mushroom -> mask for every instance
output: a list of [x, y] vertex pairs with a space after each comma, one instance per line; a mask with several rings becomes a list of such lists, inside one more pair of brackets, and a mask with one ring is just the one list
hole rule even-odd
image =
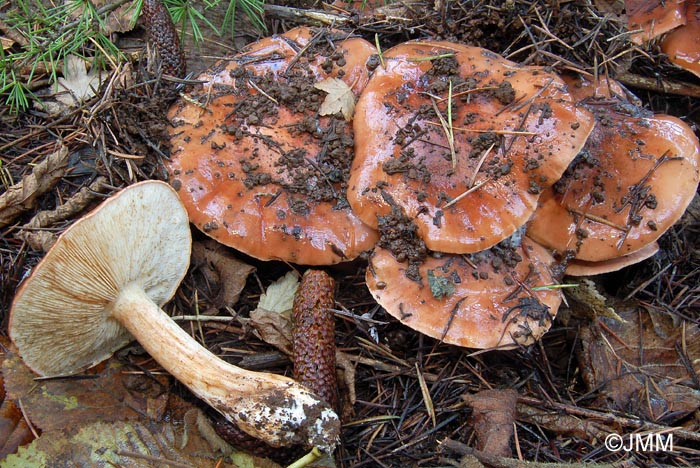
[[361, 220], [373, 227], [397, 205], [415, 223], [418, 235], [430, 250], [453, 253], [469, 253], [486, 249], [506, 238], [527, 222], [536, 207], [540, 192], [558, 179], [583, 145], [593, 125], [593, 118], [588, 112], [576, 107], [562, 80], [540, 67], [520, 66], [484, 49], [445, 42], [415, 41], [399, 45], [383, 53], [384, 65], [376, 70], [358, 101], [354, 121], [356, 140], [355, 155], [348, 187], [348, 201]]
[[171, 140], [170, 183], [178, 190], [193, 224], [219, 242], [262, 260], [280, 260], [309, 265], [331, 264], [353, 259], [374, 245], [378, 234], [352, 213], [345, 196], [345, 186], [354, 150], [351, 119], [355, 100], [367, 81], [376, 49], [361, 38], [350, 38], [344, 33], [302, 27], [251, 44], [231, 60], [222, 62], [198, 77], [201, 82], [172, 107], [169, 114], [172, 123]]
[[678, 118], [664, 115], [654, 115], [638, 106], [624, 94], [622, 87], [615, 83], [602, 81], [597, 85], [586, 80], [570, 78], [572, 93], [576, 94], [580, 106], [587, 108], [596, 116], [596, 125], [583, 150], [572, 163], [561, 180], [541, 195], [538, 208], [529, 224], [527, 232], [534, 240], [557, 251], [566, 257], [589, 262], [599, 262], [631, 254], [654, 242], [681, 217], [696, 192], [699, 180], [700, 158], [700, 143], [690, 128]]
[[638, 45], [651, 40], [686, 23], [686, 0], [668, 0], [664, 1], [654, 0], [625, 0], [625, 4], [628, 20], [628, 29], [631, 31], [630, 40]]
[[339, 433], [339, 421], [336, 414], [306, 388], [286, 377], [244, 370], [223, 361], [200, 345], [159, 308], [171, 298], [189, 266], [191, 240], [187, 214], [176, 193], [167, 183], [148, 181], [130, 186], [112, 197], [64, 232], [32, 274], [20, 287], [13, 301], [9, 324], [9, 334], [27, 365], [40, 375], [48, 376], [75, 374], [98, 363], [135, 338], [159, 364], [198, 396], [246, 432], [274, 446], [304, 443], [332, 451]]
[[672, 63], [700, 77], [700, 2], [687, 0], [686, 15], [687, 23], [675, 29], [667, 34], [661, 41], [661, 49]]
[[405, 266], [396, 260], [389, 250], [377, 247], [371, 256], [366, 275], [366, 283], [375, 299], [390, 314], [411, 328], [450, 344], [473, 348], [494, 348], [505, 349], [533, 343], [548, 330], [561, 302], [561, 293], [551, 285], [555, 282], [549, 268], [554, 259], [547, 250], [524, 237], [520, 245], [511, 245], [505, 242], [489, 250], [467, 255], [438, 255], [428, 257], [419, 269], [420, 277], [418, 281], [408, 279], [405, 274]]
[[571, 260], [566, 264], [565, 274], [571, 276], [593, 276], [618, 271], [624, 268], [641, 262], [655, 255], [659, 250], [659, 244], [655, 242], [645, 246], [638, 250], [630, 254], [614, 258], [609, 260], [596, 262], [590, 262], [579, 260]]

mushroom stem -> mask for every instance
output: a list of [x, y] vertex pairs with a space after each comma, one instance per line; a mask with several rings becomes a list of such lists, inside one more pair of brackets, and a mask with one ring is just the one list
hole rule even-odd
[[140, 285], [133, 283], [122, 289], [112, 308], [112, 316], [132, 334], [151, 356], [156, 357], [161, 366], [198, 396], [247, 433], [273, 446], [284, 446], [298, 444], [316, 447], [327, 453], [333, 452], [339, 433], [339, 419], [333, 410], [305, 387], [289, 378], [273, 374], [249, 371], [225, 362], [199, 344], [151, 300]]

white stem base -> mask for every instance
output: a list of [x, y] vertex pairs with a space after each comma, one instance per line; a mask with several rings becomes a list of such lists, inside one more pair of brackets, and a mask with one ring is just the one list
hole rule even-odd
[[225, 362], [199, 344], [154, 303], [150, 299], [139, 285], [132, 284], [123, 290], [114, 305], [112, 314], [136, 339], [161, 366], [198, 396], [247, 433], [273, 446], [285, 446], [299, 444], [311, 447], [317, 447], [328, 453], [332, 452], [339, 438], [340, 424], [337, 414], [325, 403], [300, 384], [286, 377], [274, 374], [249, 371]]

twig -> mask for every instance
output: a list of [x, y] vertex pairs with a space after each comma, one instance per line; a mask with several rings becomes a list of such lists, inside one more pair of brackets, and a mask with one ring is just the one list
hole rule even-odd
[[[529, 468], [622, 468], [635, 466], [634, 460], [614, 463], [602, 463], [598, 464], [592, 463], [558, 463], [536, 462], [530, 461], [526, 462], [516, 459], [497, 456], [477, 450], [453, 439], [445, 439], [440, 445], [462, 455], [475, 457], [482, 463], [493, 468], [521, 468], [525, 466]], [[469, 463], [461, 463], [459, 467], [466, 467]]]
[[[518, 401], [520, 403], [532, 406], [549, 408], [559, 411], [563, 411], [567, 414], [578, 416], [615, 425], [648, 431], [667, 431], [672, 428], [667, 426], [615, 414], [611, 412], [603, 412], [585, 408], [577, 407], [552, 401], [545, 402], [532, 397], [521, 396]], [[685, 439], [700, 442], [700, 433], [680, 428], [673, 428], [673, 434]]]
[[699, 98], [700, 96], [700, 86], [693, 84], [664, 79], [660, 80], [626, 72], [614, 77], [620, 82], [628, 86], [663, 93], [680, 95]]

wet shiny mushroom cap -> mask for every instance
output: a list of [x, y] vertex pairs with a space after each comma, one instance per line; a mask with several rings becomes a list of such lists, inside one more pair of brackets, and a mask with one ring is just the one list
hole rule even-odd
[[661, 49], [668, 57], [669, 61], [682, 68], [700, 77], [700, 2], [688, 0], [686, 14], [687, 24], [681, 26], [670, 32], [661, 40]]
[[698, 186], [700, 161], [700, 145], [692, 130], [680, 120], [671, 116], [651, 114], [618, 94], [596, 95], [594, 89], [605, 89], [574, 80], [571, 87], [582, 105], [596, 114], [596, 126], [581, 154], [574, 160], [560, 181], [543, 193], [537, 210], [528, 226], [528, 235], [541, 244], [579, 260], [598, 262], [630, 254], [655, 241], [679, 219], [692, 199]]
[[[178, 191], [194, 224], [205, 233], [218, 241], [259, 259], [275, 259], [304, 264], [332, 264], [351, 259], [373, 246], [378, 236], [352, 213], [345, 198], [345, 186], [352, 157], [354, 142], [351, 124], [343, 114], [343, 105], [331, 115], [319, 115], [326, 98], [351, 105], [368, 80], [374, 47], [364, 40], [329, 31], [297, 28], [282, 35], [264, 39], [249, 46], [231, 60], [222, 62], [197, 78], [203, 83], [195, 87], [170, 109], [172, 158], [169, 164], [170, 182]], [[328, 78], [336, 94], [315, 87]]]
[[405, 264], [397, 262], [389, 251], [379, 248], [372, 254], [366, 276], [366, 282], [371, 293], [379, 304], [390, 314], [411, 328], [444, 342], [470, 348], [505, 348], [533, 343], [548, 330], [561, 302], [559, 289], [537, 289], [555, 283], [548, 267], [554, 260], [547, 250], [528, 239], [524, 238], [520, 246], [513, 248], [498, 246], [478, 253], [466, 255], [443, 255], [439, 257], [429, 257], [420, 267], [420, 277], [417, 281], [406, 277]]
[[556, 181], [583, 145], [593, 123], [592, 115], [574, 105], [564, 83], [556, 76], [539, 67], [522, 67], [484, 49], [445, 42], [407, 42], [382, 53], [385, 65], [378, 67], [358, 101], [355, 114], [356, 153], [348, 188], [348, 199], [355, 212], [367, 224], [378, 227], [378, 218], [389, 214], [393, 206], [398, 206], [416, 225], [418, 235], [430, 250], [454, 253], [476, 252], [490, 247], [509, 236], [525, 223], [535, 209], [540, 192]]
[[630, 36], [630, 40], [635, 43], [640, 44], [651, 40], [686, 23], [686, 0], [668, 0], [664, 1], [654, 0], [625, 0], [625, 7], [627, 12], [628, 22], [627, 29], [633, 33]]

